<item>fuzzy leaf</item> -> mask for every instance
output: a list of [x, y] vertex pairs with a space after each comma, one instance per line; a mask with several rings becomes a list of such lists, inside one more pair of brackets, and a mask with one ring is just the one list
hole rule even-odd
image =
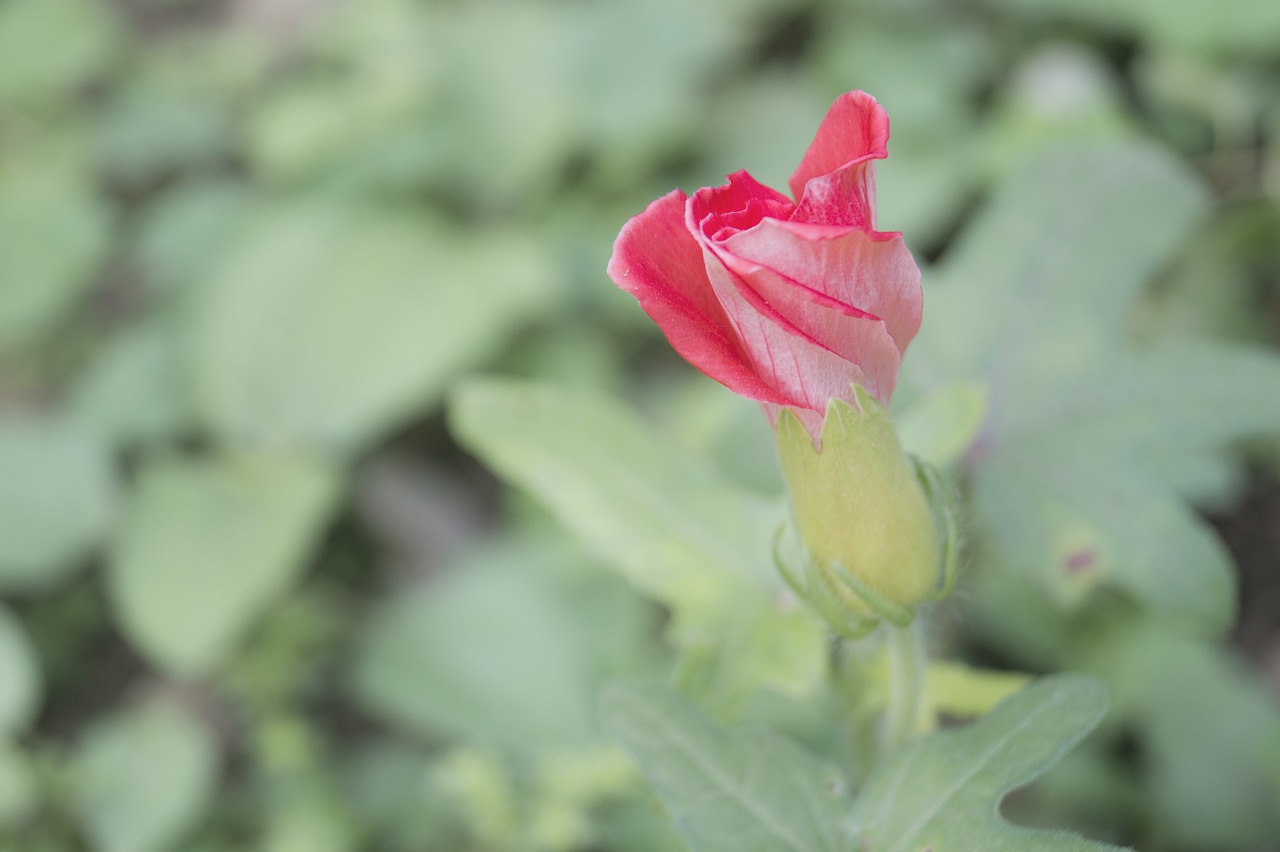
[[645, 426], [637, 415], [602, 397], [533, 383], [480, 379], [464, 386], [455, 396], [450, 411], [452, 430], [462, 443], [500, 473], [544, 502], [558, 519], [643, 592], [670, 606], [677, 616], [672, 636], [692, 654], [688, 662], [722, 681], [716, 687], [739, 697], [762, 683], [793, 692], [807, 689], [821, 674], [823, 632], [799, 607], [787, 604], [770, 561], [771, 536], [782, 518], [772, 505], [734, 489], [714, 475], [708, 466]]
[[1037, 682], [1005, 700], [985, 716], [962, 730], [938, 732], [909, 742], [878, 767], [860, 793], [855, 812], [861, 850], [868, 852], [973, 852], [1099, 852], [1119, 849], [1063, 832], [1027, 829], [1008, 823], [999, 814], [1000, 802], [1007, 793], [1039, 776], [1096, 725], [1106, 709], [1105, 689], [1096, 681], [1082, 676], [1059, 676]]
[[1125, 339], [1126, 310], [1206, 210], [1205, 190], [1176, 163], [1155, 148], [1112, 142], [1050, 151], [1012, 174], [926, 283], [927, 317], [904, 365], [914, 386], [940, 387], [950, 381], [981, 380], [990, 386], [989, 404], [993, 414], [1057, 391], [1044, 383], [1108, 361], [1114, 348]]
[[1065, 612], [1078, 608], [1100, 587], [1119, 589], [1146, 606], [1209, 632], [1222, 631], [1232, 620], [1235, 592], [1229, 557], [1211, 530], [1183, 500], [1222, 494], [1232, 475], [1221, 457], [1232, 442], [1280, 428], [1280, 360], [1269, 354], [1208, 345], [1168, 344], [1143, 350], [1126, 341], [1126, 317], [1137, 296], [1204, 213], [1205, 195], [1194, 179], [1160, 153], [1140, 145], [1115, 143], [1050, 152], [1012, 175], [936, 276], [937, 290], [928, 295], [931, 315], [949, 319], [925, 324], [907, 385], [917, 390], [964, 381], [984, 381], [991, 401], [981, 433], [969, 453], [978, 544], [993, 572], [1020, 574]]
[[633, 682], [613, 685], [602, 697], [602, 710], [607, 725], [633, 754], [683, 836], [697, 852], [836, 852], [853, 848], [843, 817], [847, 810], [846, 783], [840, 774], [781, 736], [768, 731], [750, 729], [728, 733], [716, 727], [685, 699], [657, 684]]

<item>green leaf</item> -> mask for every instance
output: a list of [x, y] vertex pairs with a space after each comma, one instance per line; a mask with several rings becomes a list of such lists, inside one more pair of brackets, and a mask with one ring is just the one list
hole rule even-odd
[[176, 675], [204, 674], [223, 660], [257, 618], [291, 585], [326, 518], [340, 486], [339, 474], [330, 465], [302, 457], [226, 457], [197, 461], [173, 457], [149, 461], [140, 473], [132, 505], [121, 530], [107, 571], [108, 593], [122, 628], [135, 646], [155, 664]]
[[[55, 157], [53, 162], [13, 162], [0, 169], [0, 353], [29, 345], [60, 319], [94, 282], [93, 275], [109, 249], [110, 212], [93, 193], [91, 183]], [[41, 48], [43, 53], [58, 53]], [[0, 79], [7, 79], [1, 70]]]
[[975, 479], [973, 513], [992, 547], [986, 555], [993, 570], [1023, 572], [1064, 611], [1082, 607], [1102, 584], [1120, 589], [1151, 608], [1210, 632], [1224, 630], [1234, 615], [1234, 583], [1229, 555], [1208, 524], [1140, 466], [1080, 449], [1046, 442], [994, 455]]
[[128, 710], [93, 725], [78, 746], [71, 765], [75, 778], [74, 803], [76, 812], [96, 852], [158, 852], [174, 848], [213, 802], [218, 760], [216, 739], [206, 725], [178, 705], [157, 700]]
[[1090, 48], [1074, 42], [1050, 41], [1027, 55], [1010, 76], [988, 116], [979, 145], [983, 170], [996, 177], [1018, 169], [1030, 158], [1049, 149], [1098, 144], [1105, 141], [1139, 137], [1140, 133], [1135, 119], [1126, 113], [1122, 92], [1104, 58]]
[[865, 852], [973, 852], [1080, 852], [1118, 849], [1066, 833], [1022, 828], [1004, 821], [999, 814], [1000, 802], [1007, 793], [1039, 776], [1096, 725], [1106, 709], [1105, 689], [1096, 681], [1080, 676], [1059, 676], [1039, 681], [1000, 703], [993, 711], [962, 730], [939, 732], [911, 741], [890, 755], [874, 772], [860, 794], [855, 811], [860, 846]]
[[107, 528], [114, 508], [115, 484], [107, 452], [101, 441], [82, 429], [57, 420], [28, 418], [0, 419], [0, 587], [15, 589], [45, 587], [63, 578], [94, 547]]
[[990, 403], [980, 436], [970, 453], [978, 547], [994, 572], [1022, 575], [1064, 610], [1073, 611], [1093, 598], [1094, 590], [1106, 586], [1205, 631], [1220, 631], [1231, 621], [1235, 596], [1229, 558], [1211, 530], [1180, 498], [1221, 495], [1231, 475], [1221, 456], [1239, 438], [1275, 431], [1280, 424], [1280, 361], [1269, 355], [1219, 347], [1170, 344], [1143, 350], [1127, 342], [1126, 317], [1142, 289], [1202, 215], [1205, 194], [1189, 175], [1147, 147], [1116, 143], [1048, 153], [1014, 174], [947, 260], [929, 297], [933, 317], [914, 350], [908, 386], [923, 389], [965, 379], [986, 381]]
[[452, 233], [436, 221], [409, 212], [313, 199], [309, 204], [268, 210], [247, 227], [204, 282], [192, 307], [193, 388], [198, 411], [229, 442], [352, 451], [409, 414], [431, 404], [454, 375], [501, 344], [517, 322], [529, 316], [549, 282], [547, 257], [529, 238], [489, 231], [470, 236]]
[[185, 288], [199, 278], [202, 272], [216, 264], [222, 253], [233, 247], [243, 228], [252, 224], [256, 201], [253, 191], [242, 183], [227, 180], [185, 181], [161, 194], [143, 211], [136, 238], [136, 254], [147, 285], [156, 291], [163, 292]]
[[103, 70], [120, 47], [122, 28], [111, 5], [93, 0], [6, 0], [0, 7], [0, 107], [35, 103], [69, 94]]
[[1266, 0], [1225, 0], [1212, 6], [1192, 0], [1132, 0], [1122, 3], [1114, 3], [1107, 0], [998, 0], [997, 7], [1034, 16], [1050, 16], [1072, 20], [1127, 36], [1137, 36], [1168, 47], [1199, 50], [1207, 53], [1240, 52], [1269, 55], [1280, 35], [1280, 8]]
[[[1151, 844], [1209, 849], [1263, 848], [1280, 834], [1280, 813], [1274, 805], [1280, 798], [1280, 698], [1223, 648], [1146, 619], [1127, 624], [1088, 654], [1090, 668], [1111, 683], [1115, 716], [1135, 738], [1142, 758], [1140, 778], [1156, 836], [1165, 842]], [[1204, 736], [1205, 729], [1213, 728], [1213, 737]]]
[[[218, 56], [217, 35], [201, 37], [194, 32], [190, 35], [153, 40], [146, 51], [138, 51], [128, 69], [130, 73], [110, 88], [99, 107], [97, 143], [102, 168], [115, 186], [154, 186], [177, 172], [185, 176], [215, 170], [219, 162], [232, 154], [232, 99], [222, 90], [226, 49]], [[243, 49], [238, 57], [247, 68], [255, 64]]]
[[617, 683], [604, 693], [601, 704], [606, 725], [633, 754], [681, 833], [694, 849], [703, 852], [821, 852], [853, 849], [853, 840], [845, 817], [848, 807], [846, 781], [835, 771], [785, 738], [765, 730], [745, 730], [729, 733], [719, 729], [676, 693], [652, 683]]
[[559, 520], [639, 589], [675, 610], [674, 639], [692, 653], [690, 676], [722, 679], [718, 687], [739, 698], [762, 684], [793, 693], [805, 691], [821, 676], [824, 632], [783, 594], [770, 562], [771, 538], [781, 519], [776, 507], [726, 485], [704, 464], [645, 426], [634, 413], [595, 395], [534, 383], [477, 379], [459, 389], [449, 410], [455, 437], [497, 471], [544, 502]]
[[919, 398], [897, 418], [897, 431], [904, 450], [937, 468], [945, 468], [957, 463], [976, 438], [983, 421], [986, 409], [986, 389], [980, 384], [962, 383], [945, 387]]
[[1245, 438], [1271, 433], [1280, 428], [1280, 358], [1270, 351], [1223, 344], [1183, 342], [1114, 351], [1106, 363], [1068, 378], [1057, 394], [1002, 413], [992, 439], [1006, 444], [1045, 440], [1085, 447], [1098, 455], [1127, 457], [1146, 466], [1155, 478], [1181, 492], [1193, 491], [1197, 480], [1184, 477], [1186, 459], [1221, 450]]
[[[1227, 205], [1187, 243], [1177, 265], [1162, 276], [1158, 286], [1147, 290], [1134, 310], [1133, 329], [1135, 338], [1144, 341], [1173, 340], [1213, 340], [1247, 342], [1269, 341], [1270, 329], [1265, 312], [1259, 310], [1254, 276], [1257, 262], [1274, 246], [1280, 227], [1276, 208], [1261, 199], [1254, 203]], [[1182, 92], [1180, 83], [1171, 81], [1167, 83]]]
[[719, 483], [708, 468], [643, 426], [635, 414], [604, 398], [589, 393], [530, 382], [490, 379], [469, 381], [455, 393], [450, 410], [450, 423], [455, 436], [499, 472], [544, 500], [563, 522], [606, 558], [615, 561], [634, 585], [665, 603], [684, 610], [703, 611], [717, 608], [724, 590], [744, 571], [764, 572], [769, 552], [768, 507]]
[[795, 528], [807, 557], [789, 569], [782, 566], [789, 560], [783, 555], [778, 566], [793, 576], [789, 583], [821, 612], [835, 631], [853, 635], [866, 632], [866, 619], [881, 617], [901, 626], [911, 620], [913, 607], [925, 600], [939, 584], [939, 526], [916, 468], [902, 451], [889, 412], [863, 388], [855, 385], [854, 405], [837, 398], [828, 403], [822, 427], [820, 452], [792, 410], [783, 410], [776, 423], [777, 456], [787, 482]]
[[4, 608], [0, 606], [0, 738], [20, 732], [30, 723], [39, 704], [41, 692], [41, 682], [39, 666], [33, 649], [19, 622]]
[[1234, 575], [1230, 557], [1209, 525], [1177, 497], [1214, 493], [1224, 463], [1218, 456], [1237, 441], [1280, 430], [1280, 359], [1268, 352], [1217, 345], [1181, 343], [1116, 354], [1109, 364], [1073, 378], [1056, 397], [1035, 401], [992, 424], [989, 441], [997, 450], [984, 465], [975, 483], [976, 510], [1003, 543], [997, 561], [1021, 565], [1035, 573], [1039, 585], [1062, 603], [1078, 602], [1098, 581], [1106, 579], [1171, 616], [1188, 620], [1212, 631], [1226, 629], [1234, 614]]
[[159, 440], [176, 434], [190, 419], [190, 403], [181, 367], [179, 335], [173, 324], [162, 319], [154, 319], [131, 326], [96, 352], [95, 358], [80, 375], [71, 395], [70, 408], [76, 418], [121, 444]]
[[33, 811], [38, 801], [37, 783], [35, 770], [27, 756], [21, 751], [7, 743], [0, 741], [0, 832], [6, 827], [22, 821]]
[[509, 547], [467, 561], [438, 578], [396, 596], [375, 614], [355, 665], [354, 688], [361, 702], [376, 714], [424, 736], [444, 735], [480, 743], [534, 748], [584, 741], [590, 731], [589, 694], [583, 645], [572, 630], [573, 613], [547, 579], [546, 556], [533, 549]]
[[935, 387], [957, 380], [988, 381], [993, 417], [1048, 392], [1044, 385], [1083, 367], [1102, 363], [1125, 338], [1127, 308], [1206, 210], [1205, 191], [1184, 169], [1155, 148], [1118, 142], [1051, 150], [1013, 173], [926, 283], [929, 308], [921, 332], [904, 364], [913, 385]]

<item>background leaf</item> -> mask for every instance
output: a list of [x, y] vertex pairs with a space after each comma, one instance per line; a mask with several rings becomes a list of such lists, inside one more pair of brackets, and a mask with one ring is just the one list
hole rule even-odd
[[87, 430], [58, 420], [30, 418], [8, 418], [0, 421], [0, 588], [44, 588], [66, 576], [106, 532], [113, 516], [116, 487], [105, 445]]
[[497, 743], [522, 749], [586, 742], [590, 732], [587, 658], [572, 625], [573, 617], [538, 563], [548, 558], [533, 547], [513, 547], [473, 558], [444, 575], [393, 599], [376, 615], [354, 668], [355, 689], [370, 709], [417, 732], [487, 744]]
[[1142, 34], [1161, 44], [1213, 52], [1230, 50], [1265, 53], [1280, 34], [1280, 13], [1270, 4], [1253, 0], [1233, 0], [1211, 11], [1190, 0], [1163, 3], [1156, 0], [1139, 0], [1122, 4], [1110, 4], [1097, 0], [1075, 3], [1058, 0], [1000, 0], [998, 5], [1037, 17], [1050, 16], [1083, 21], [1122, 34]]
[[[990, 385], [990, 416], [997, 422], [1010, 411], [1057, 390], [1044, 384], [1110, 357], [1112, 349], [1123, 342], [1127, 310], [1139, 292], [1206, 211], [1204, 190], [1170, 158], [1150, 146], [1111, 142], [1047, 151], [1005, 179], [996, 195], [948, 253], [944, 264], [925, 279], [930, 316], [904, 365], [910, 386], [934, 386], [941, 380], [986, 380]], [[965, 322], [947, 322], [952, 317], [965, 317]], [[965, 310], [976, 303], [983, 310]]]
[[[0, 108], [15, 103], [39, 103], [43, 99], [68, 93], [91, 79], [111, 60], [120, 46], [122, 32], [111, 6], [89, 0], [13, 0], [0, 7], [0, 82]], [[62, 46], [56, 52], [41, 47], [56, 41]]]
[[1142, 287], [1204, 212], [1203, 192], [1187, 175], [1148, 147], [1113, 143], [1045, 154], [1008, 178], [1001, 191], [952, 252], [934, 280], [929, 302], [937, 317], [959, 309], [958, 296], [996, 307], [980, 313], [978, 335], [956, 323], [934, 322], [921, 335], [923, 355], [909, 373], [925, 388], [942, 378], [985, 377], [990, 398], [986, 422], [969, 452], [979, 549], [994, 571], [1025, 573], [1038, 590], [1065, 610], [1079, 609], [1102, 587], [1119, 588], [1143, 604], [1209, 631], [1223, 630], [1233, 617], [1234, 594], [1229, 557], [1209, 528], [1182, 502], [1181, 495], [1217, 494], [1231, 477], [1218, 460], [1226, 444], [1274, 427], [1280, 410], [1264, 401], [1280, 397], [1280, 362], [1268, 355], [1179, 343], [1144, 350], [1126, 342], [1124, 321]]
[[[1088, 667], [1111, 683], [1119, 722], [1128, 726], [1142, 755], [1140, 771], [1153, 792], [1149, 800], [1158, 842], [1194, 842], [1205, 848], [1247, 847], [1252, 838], [1280, 834], [1280, 813], [1273, 804], [1280, 799], [1280, 695], [1252, 681], [1238, 659], [1199, 638], [1187, 636], [1169, 625], [1149, 620], [1137, 620], [1119, 628], [1120, 634], [1083, 654]], [[1205, 720], [1214, 719], [1214, 736], [1203, 737]]]
[[[109, 248], [110, 210], [95, 195], [88, 179], [55, 152], [40, 159], [34, 157], [14, 158], [0, 167], [0, 354], [28, 345], [63, 317], [94, 283], [95, 269], [104, 259]], [[20, 6], [40, 6], [36, 3], [21, 2], [3, 7], [5, 12]], [[51, 245], [59, 246], [58, 251], [45, 250]]]
[[41, 695], [40, 670], [29, 640], [15, 618], [4, 608], [0, 606], [0, 738], [19, 733], [29, 725], [39, 704]]
[[216, 742], [206, 726], [176, 704], [156, 701], [130, 709], [103, 721], [86, 735], [73, 758], [76, 771], [75, 807], [94, 849], [100, 852], [160, 852], [171, 847], [190, 831], [211, 803], [218, 763]]
[[17, 824], [30, 816], [38, 801], [36, 772], [25, 754], [8, 743], [0, 742], [0, 830], [10, 825]]
[[155, 460], [141, 473], [136, 494], [110, 563], [108, 590], [121, 624], [136, 647], [160, 667], [180, 675], [205, 674], [230, 652], [256, 618], [297, 579], [319, 528], [328, 516], [340, 478], [330, 465], [303, 457], [228, 457], [198, 461], [170, 458]]
[[952, 385], [930, 393], [918, 399], [897, 418], [896, 428], [904, 450], [937, 468], [946, 468], [959, 462], [964, 452], [973, 444], [983, 423], [986, 405], [985, 389], [980, 385], [969, 383]]
[[227, 252], [201, 286], [193, 311], [192, 351], [195, 400], [199, 411], [224, 439], [236, 443], [301, 446], [329, 450], [353, 450], [409, 412], [431, 403], [454, 373], [488, 352], [512, 326], [529, 314], [548, 284], [544, 254], [530, 240], [494, 231], [483, 235], [485, 251], [475, 238], [443, 231], [439, 223], [410, 212], [321, 202], [267, 211]]
[[823, 631], [783, 595], [769, 562], [770, 538], [780, 520], [774, 507], [721, 483], [703, 462], [687, 457], [675, 445], [644, 427], [636, 416], [602, 397], [533, 383], [474, 380], [456, 394], [450, 412], [453, 432], [467, 447], [548, 505], [556, 517], [641, 590], [672, 608], [675, 614], [674, 641], [698, 652], [697, 666], [709, 666], [691, 677], [722, 679], [720, 688], [739, 698], [761, 684], [798, 693], [812, 686], [821, 665]]

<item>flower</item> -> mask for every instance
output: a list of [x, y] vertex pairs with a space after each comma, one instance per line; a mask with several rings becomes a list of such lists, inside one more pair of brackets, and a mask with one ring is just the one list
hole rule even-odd
[[920, 273], [900, 234], [874, 228], [874, 160], [886, 157], [889, 121], [873, 97], [856, 90], [836, 99], [790, 182], [791, 198], [759, 183], [743, 170], [729, 176], [727, 185], [699, 189], [690, 197], [677, 190], [655, 201], [622, 228], [607, 271], [616, 284], [634, 295], [674, 348], [691, 364], [740, 395], [761, 402], [774, 426], [781, 467], [790, 492], [794, 527], [805, 548], [798, 567], [779, 557], [779, 568], [791, 584], [841, 635], [859, 635], [885, 619], [900, 625], [912, 619], [914, 606], [933, 594], [945, 561], [948, 584], [953, 560], [941, 558], [936, 489], [918, 477], [916, 466], [904, 455], [887, 409], [903, 352], [921, 325]]
[[919, 270], [899, 233], [874, 230], [874, 160], [885, 157], [889, 122], [881, 105], [868, 94], [856, 90], [837, 98], [789, 182], [794, 200], [738, 171], [723, 186], [702, 188], [689, 197], [677, 189], [655, 201], [622, 228], [607, 270], [615, 284], [632, 294], [687, 362], [738, 394], [762, 403], [773, 424], [784, 407], [793, 410], [816, 445], [820, 440], [823, 419], [832, 398], [856, 405], [855, 384], [886, 406], [895, 385], [902, 353], [919, 328], [922, 302]]

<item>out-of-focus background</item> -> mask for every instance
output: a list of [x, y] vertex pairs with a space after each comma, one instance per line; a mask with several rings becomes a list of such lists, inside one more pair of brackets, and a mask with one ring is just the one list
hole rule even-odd
[[[1123, 326], [1136, 341], [1226, 341], [1275, 347], [1280, 328], [1280, 2], [1254, 0], [0, 0], [0, 848], [14, 852], [616, 850], [680, 849], [628, 759], [596, 728], [592, 696], [609, 677], [668, 669], [663, 608], [638, 595], [534, 501], [505, 485], [459, 446], [443, 414], [450, 392], [472, 373], [536, 377], [629, 400], [682, 450], [707, 457], [736, 488], [769, 496], [779, 488], [767, 425], [756, 409], [687, 369], [603, 270], [619, 226], [660, 193], [706, 185], [739, 168], [782, 187], [833, 97], [855, 87], [877, 95], [892, 118], [890, 158], [879, 170], [879, 225], [901, 231], [924, 264], [940, 262], [1003, 183], [1049, 149], [1145, 145], [1208, 188], [1200, 220], [1152, 270]], [[1274, 850], [1280, 833], [1280, 460], [1278, 423], [1229, 468], [1212, 466], [1193, 494], [1233, 557], [1243, 603], [1228, 633], [1178, 644], [1139, 630], [1111, 687], [1130, 685], [1106, 739], [1018, 803], [1025, 815], [1153, 850]], [[993, 666], [1047, 670], [1072, 664], [1036, 627], [1060, 624], [1017, 596], [963, 579], [946, 633], [949, 650]], [[966, 322], [964, 313], [930, 313], [926, 270], [926, 326]], [[803, 737], [807, 722], [771, 708]], [[967, 308], [1000, 315], [1005, 302]]]

